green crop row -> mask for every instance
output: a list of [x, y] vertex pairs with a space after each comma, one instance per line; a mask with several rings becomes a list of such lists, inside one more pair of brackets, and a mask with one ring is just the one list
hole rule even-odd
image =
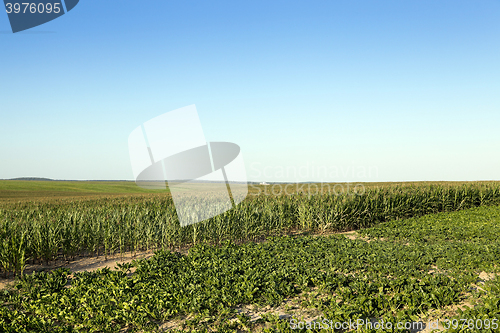
[[250, 196], [235, 208], [225, 213], [197, 224], [186, 227], [180, 227], [172, 200], [169, 196], [113, 198], [75, 201], [63, 203], [41, 202], [6, 204], [0, 205], [0, 266], [5, 273], [21, 274], [27, 264], [43, 261], [49, 262], [61, 257], [68, 258], [84, 255], [102, 255], [152, 249], [172, 249], [176, 247], [201, 243], [220, 244], [228, 240], [237, 242], [257, 240], [272, 235], [280, 235], [293, 231], [345, 231], [369, 227], [385, 221], [396, 220], [444, 211], [454, 211], [477, 206], [500, 203], [500, 185], [494, 183], [453, 186], [399, 187], [369, 189], [365, 192], [339, 194], [320, 194], [316, 195], [302, 194], [271, 196], [264, 195]]
[[[500, 240], [496, 236], [500, 230], [500, 206], [491, 206], [456, 212], [435, 214], [403, 221], [384, 223], [362, 232], [363, 236], [370, 238], [350, 239], [342, 235], [324, 236], [270, 237], [265, 242], [238, 244], [226, 242], [221, 245], [198, 244], [190, 249], [187, 255], [160, 249], [151, 259], [121, 265], [115, 270], [106, 269], [72, 274], [66, 269], [23, 276], [14, 290], [0, 292], [0, 332], [160, 332], [165, 323], [177, 323], [170, 331], [211, 332], [237, 332], [261, 330], [265, 332], [340, 332], [335, 329], [293, 329], [290, 319], [280, 319], [271, 312], [262, 314], [262, 320], [250, 321], [248, 315], [235, 310], [248, 303], [264, 309], [268, 306], [272, 309], [287, 300], [296, 300], [302, 308], [316, 310], [319, 322], [326, 318], [334, 323], [374, 319], [393, 324], [394, 328], [385, 332], [409, 332], [409, 329], [397, 329], [397, 323], [411, 323], [436, 319], [428, 316], [431, 311], [444, 315], [468, 298], [473, 298], [473, 308], [455, 314], [458, 318], [500, 320], [500, 281], [498, 277], [484, 283], [478, 282], [481, 271], [495, 276], [500, 270]], [[376, 333], [381, 331], [361, 326], [356, 331]], [[486, 292], [473, 291], [479, 284]], [[492, 328], [480, 332], [497, 332]], [[452, 332], [478, 330], [457, 329]], [[296, 321], [302, 319], [292, 313]]]

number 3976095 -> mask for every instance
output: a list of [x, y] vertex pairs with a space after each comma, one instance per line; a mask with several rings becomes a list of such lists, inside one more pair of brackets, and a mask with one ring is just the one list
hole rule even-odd
[[13, 13], [33, 13], [31, 14], [38, 13], [60, 13], [61, 10], [60, 3], [45, 3], [47, 4], [41, 3], [6, 3], [6, 10], [8, 14]]

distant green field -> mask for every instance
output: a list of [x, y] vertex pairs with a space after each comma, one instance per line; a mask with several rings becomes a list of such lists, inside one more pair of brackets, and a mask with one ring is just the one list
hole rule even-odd
[[[98, 195], [141, 194], [154, 193], [156, 194], [168, 192], [168, 190], [152, 190], [144, 189], [138, 186], [132, 181], [47, 181], [25, 180], [0, 180], [0, 200], [18, 200], [44, 199], [71, 197], [85, 197]], [[267, 185], [250, 184], [248, 189], [250, 194], [255, 194], [259, 193], [268, 195], [285, 194], [293, 193], [302, 191], [306, 193], [315, 192], [325, 193], [330, 190], [345, 192], [353, 191], [356, 185], [361, 186], [366, 189], [372, 188], [385, 187], [401, 186], [405, 187], [410, 186], [428, 186], [432, 185], [449, 186], [454, 186], [466, 184], [491, 184], [499, 184], [500, 182], [488, 181], [490, 182], [384, 182], [330, 183], [318, 183], [296, 184], [278, 183]]]
[[138, 187], [133, 181], [52, 181], [34, 181], [12, 180], [2, 180], [0, 183], [0, 191], [53, 191], [76, 192], [114, 193], [132, 193], [155, 192]]
[[49, 197], [59, 197], [82, 196], [105, 194], [122, 194], [145, 193], [158, 193], [165, 192], [168, 190], [150, 190], [144, 189], [138, 186], [132, 181], [41, 181], [7, 180], [0, 180], [0, 199], [32, 198]]

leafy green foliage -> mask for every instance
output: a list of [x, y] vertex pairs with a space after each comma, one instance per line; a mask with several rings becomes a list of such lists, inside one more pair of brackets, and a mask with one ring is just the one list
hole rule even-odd
[[[302, 307], [317, 309], [323, 317], [335, 322], [374, 318], [393, 323], [419, 321], [431, 310], [444, 309], [460, 303], [468, 295], [473, 294], [476, 306], [458, 313], [456, 318], [500, 318], [500, 278], [485, 282], [484, 291], [472, 292], [480, 272], [497, 273], [500, 266], [500, 242], [494, 235], [500, 224], [500, 206], [476, 208], [459, 212], [435, 214], [408, 220], [387, 222], [361, 232], [369, 241], [362, 239], [351, 240], [342, 235], [323, 237], [270, 237], [264, 242], [237, 245], [227, 241], [219, 245], [199, 244], [191, 248], [187, 256], [161, 249], [152, 258], [118, 266], [117, 270], [103, 269], [97, 271], [71, 274], [68, 270], [61, 269], [50, 272], [27, 275], [20, 280], [15, 290], [0, 292], [0, 332], [119, 332], [124, 329], [140, 332], [158, 331], [161, 323], [180, 319], [183, 324], [177, 329], [195, 332], [230, 332], [255, 330], [259, 324], [250, 322], [248, 316], [236, 313], [235, 307], [245, 304], [274, 307], [291, 298], [303, 299]], [[261, 321], [265, 332], [298, 332], [290, 329], [290, 321], [266, 313]], [[359, 332], [374, 332], [378, 330], [361, 328]], [[409, 330], [394, 328], [391, 332], [405, 332]]]

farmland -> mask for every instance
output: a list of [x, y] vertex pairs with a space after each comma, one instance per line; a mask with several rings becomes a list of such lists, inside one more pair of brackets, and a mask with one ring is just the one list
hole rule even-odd
[[57, 199], [80, 198], [103, 196], [113, 196], [127, 194], [151, 193], [155, 191], [149, 191], [136, 186], [134, 182], [113, 182], [101, 181], [97, 182], [83, 181], [34, 181], [12, 180], [0, 180], [0, 200], [14, 202], [21, 201], [44, 200], [44, 201]]
[[[0, 292], [0, 329], [9, 332], [99, 332], [183, 330], [188, 331], [291, 331], [290, 320], [326, 318], [335, 322], [372, 319], [392, 323], [425, 321], [435, 318], [480, 319], [483, 331], [497, 331], [492, 322], [500, 319], [500, 280], [497, 276], [500, 258], [500, 187], [498, 183], [470, 183], [466, 184], [397, 184], [367, 187], [362, 193], [325, 194], [295, 193], [291, 195], [251, 195], [235, 209], [201, 223], [183, 228], [179, 226], [169, 194], [153, 193], [137, 193], [125, 195], [45, 200], [5, 200], [0, 207], [0, 259], [4, 275], [21, 275], [26, 266], [84, 256], [101, 256], [152, 249], [158, 252], [151, 258], [91, 272], [73, 273], [64, 268], [35, 274], [26, 274], [18, 280], [15, 288]], [[373, 332], [378, 330], [364, 327], [358, 331]], [[393, 328], [392, 332], [405, 332], [409, 330]], [[331, 233], [358, 230], [347, 234]]]

